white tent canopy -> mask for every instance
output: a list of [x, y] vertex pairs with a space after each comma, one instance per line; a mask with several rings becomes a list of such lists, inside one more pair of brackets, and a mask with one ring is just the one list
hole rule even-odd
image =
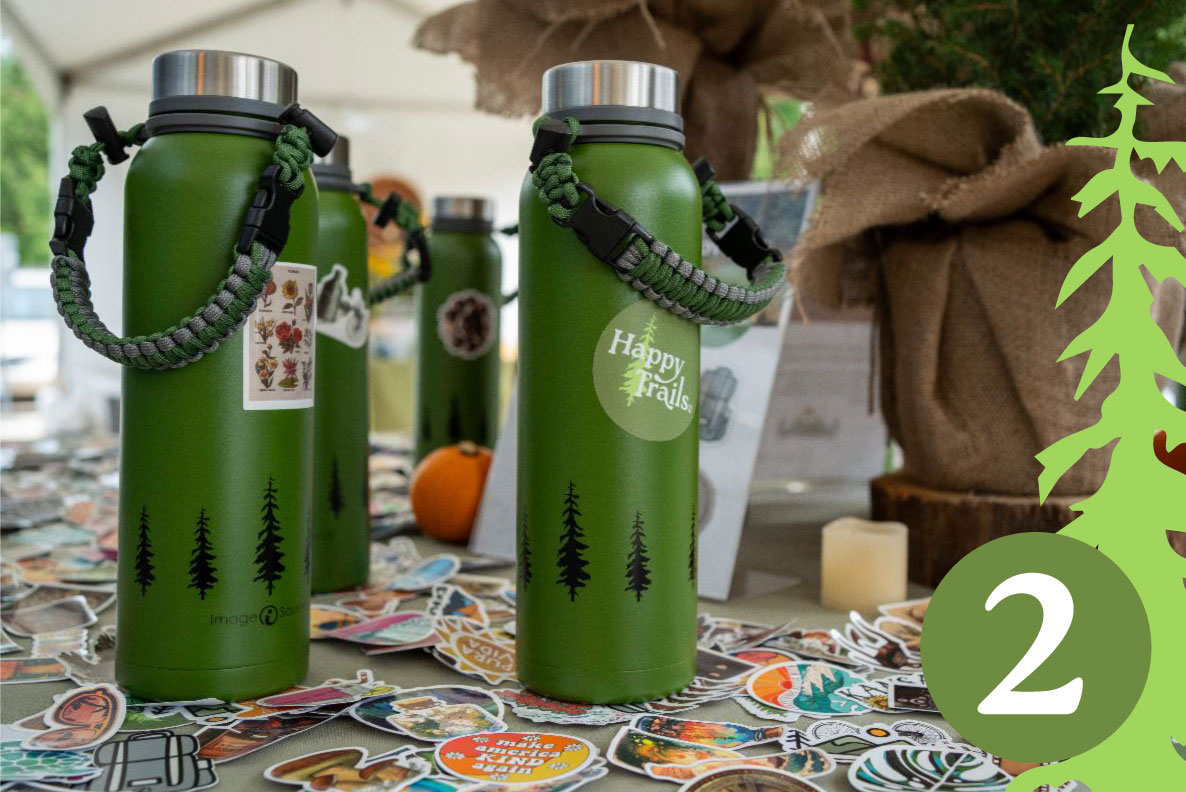
[[[115, 0], [0, 0], [0, 24], [47, 104], [53, 123], [50, 166], [55, 188], [73, 146], [92, 140], [81, 113], [98, 104], [106, 105], [119, 128], [144, 120], [150, 96], [152, 57], [167, 50], [193, 48], [234, 50], [270, 57], [292, 66], [299, 74], [299, 100], [351, 140], [352, 163], [357, 181], [392, 173], [414, 184], [426, 199], [438, 194], [484, 195], [495, 199], [497, 222], [512, 222], [530, 145], [528, 119], [504, 119], [473, 111], [473, 67], [454, 56], [440, 56], [414, 49], [410, 41], [420, 21], [460, 0], [205, 0], [199, 3]], [[121, 329], [122, 195], [123, 166], [109, 169], [96, 197], [96, 229], [86, 249], [99, 313], [117, 333]], [[118, 392], [118, 368], [76, 343], [64, 343], [61, 363], [72, 404], [101, 413], [99, 402]], [[513, 243], [503, 275], [508, 288], [516, 282]], [[514, 328], [514, 310], [504, 315], [504, 328]]]

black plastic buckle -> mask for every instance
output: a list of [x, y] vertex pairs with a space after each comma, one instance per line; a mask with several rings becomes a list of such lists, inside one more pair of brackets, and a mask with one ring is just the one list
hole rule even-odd
[[[417, 250], [418, 260], [417, 280], [422, 283], [427, 281], [431, 275], [431, 258], [428, 247], [426, 232], [422, 228], [406, 234], [405, 244]], [[395, 193], [390, 193], [379, 207], [378, 211], [372, 222], [376, 227], [385, 228], [396, 216], [398, 207], [404, 200]]]
[[418, 257], [417, 281], [424, 284], [430, 279], [432, 272], [432, 264], [426, 235], [423, 228], [409, 235], [406, 244], [411, 245], [416, 249]]
[[379, 228], [385, 228], [396, 216], [398, 208], [403, 200], [396, 193], [390, 193], [380, 205], [372, 223]]
[[614, 265], [624, 241], [632, 234], [638, 235], [649, 245], [654, 238], [627, 212], [597, 197], [589, 185], [582, 182], [576, 185], [577, 190], [586, 193], [586, 198], [568, 221], [555, 221], [558, 225], [571, 228], [580, 240], [593, 255], [603, 262]]
[[310, 111], [293, 102], [282, 111], [279, 120], [281, 124], [290, 124], [304, 128], [309, 134], [311, 147], [314, 153], [323, 157], [328, 155], [336, 143], [338, 136], [336, 132]]
[[115, 165], [128, 159], [127, 148], [120, 138], [119, 133], [105, 106], [98, 106], [83, 113], [83, 118], [96, 141], [102, 144], [104, 153], [109, 164]]
[[68, 250], [72, 251], [82, 259], [86, 242], [93, 230], [94, 216], [89, 206], [77, 197], [75, 184], [70, 177], [63, 177], [60, 182], [59, 192], [54, 211], [54, 233], [48, 245], [55, 256], [66, 256]]
[[534, 172], [544, 157], [554, 153], [567, 152], [570, 146], [571, 131], [566, 123], [559, 120], [550, 118], [542, 122], [536, 132], [532, 149], [530, 155], [530, 171]]
[[249, 254], [252, 243], [258, 241], [279, 255], [286, 244], [290, 229], [290, 216], [292, 204], [304, 193], [304, 183], [295, 192], [280, 182], [280, 166], [272, 164], [265, 168], [260, 177], [258, 189], [248, 210], [239, 242], [235, 250], [241, 254]]
[[699, 157], [691, 167], [698, 181], [701, 186], [715, 177], [715, 170], [710, 163], [705, 157]]
[[765, 239], [758, 224], [746, 213], [734, 204], [729, 204], [735, 215], [734, 221], [721, 232], [708, 231], [708, 235], [717, 246], [730, 260], [751, 272], [768, 257], [776, 261], [782, 261], [781, 251], [771, 247]]

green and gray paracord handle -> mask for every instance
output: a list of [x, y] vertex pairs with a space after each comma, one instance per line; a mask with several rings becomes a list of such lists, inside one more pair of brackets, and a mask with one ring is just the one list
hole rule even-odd
[[618, 276], [649, 299], [677, 315], [699, 324], [733, 324], [761, 312], [784, 286], [786, 269], [780, 253], [765, 242], [755, 222], [737, 207], [728, 203], [712, 178], [712, 169], [703, 158], [693, 166], [701, 185], [704, 222], [710, 237], [729, 258], [746, 269], [751, 284], [741, 287], [720, 280], [688, 262], [648, 232], [627, 213], [598, 198], [592, 187], [577, 178], [568, 150], [579, 133], [579, 122], [571, 118], [561, 120], [542, 118], [535, 124], [535, 143], [531, 155], [533, 185], [550, 216], [559, 226], [572, 228], [593, 255], [610, 265]]
[[120, 133], [103, 106], [90, 111], [84, 116], [97, 140], [93, 145], [75, 147], [69, 162], [69, 176], [62, 179], [55, 211], [55, 228], [52, 240], [51, 285], [57, 309], [74, 335], [90, 348], [120, 364], [147, 370], [164, 370], [184, 367], [213, 351], [243, 325], [271, 277], [271, 270], [288, 237], [290, 205], [304, 192], [304, 170], [311, 164], [314, 152], [324, 155], [333, 147], [337, 135], [306, 110], [292, 103], [280, 117], [282, 126], [273, 151], [272, 162], [263, 172], [227, 275], [204, 305], [174, 326], [150, 335], [120, 337], [111, 332], [95, 313], [83, 251], [94, 224], [90, 198], [104, 174], [103, 154], [114, 165], [128, 158], [125, 148], [143, 143], [146, 138], [142, 123]]
[[[368, 294], [368, 304], [374, 305], [406, 292], [419, 283], [427, 281], [431, 275], [431, 261], [424, 228], [415, 205], [391, 192], [385, 200], [380, 200], [374, 193], [369, 182], [356, 186], [360, 200], [379, 209], [373, 221], [380, 229], [392, 221], [405, 233], [405, 247], [402, 259], [403, 267], [400, 271], [372, 287]], [[409, 259], [409, 254], [413, 248], [418, 252], [418, 263], [414, 266]]]

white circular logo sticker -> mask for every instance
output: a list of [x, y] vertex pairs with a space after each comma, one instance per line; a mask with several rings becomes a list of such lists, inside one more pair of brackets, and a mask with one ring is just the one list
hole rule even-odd
[[615, 423], [634, 436], [651, 441], [665, 441], [680, 436], [692, 422], [698, 402], [699, 370], [698, 333], [693, 325], [646, 300], [639, 300], [616, 315], [602, 332], [594, 352], [593, 381], [600, 404]]

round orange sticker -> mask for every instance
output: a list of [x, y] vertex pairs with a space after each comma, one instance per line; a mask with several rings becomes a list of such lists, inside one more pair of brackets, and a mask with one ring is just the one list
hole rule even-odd
[[436, 752], [436, 763], [450, 774], [465, 780], [503, 784], [530, 784], [562, 778], [578, 772], [592, 762], [597, 752], [595, 746], [583, 739], [562, 734], [505, 732], [469, 735], [452, 739], [440, 744]]

